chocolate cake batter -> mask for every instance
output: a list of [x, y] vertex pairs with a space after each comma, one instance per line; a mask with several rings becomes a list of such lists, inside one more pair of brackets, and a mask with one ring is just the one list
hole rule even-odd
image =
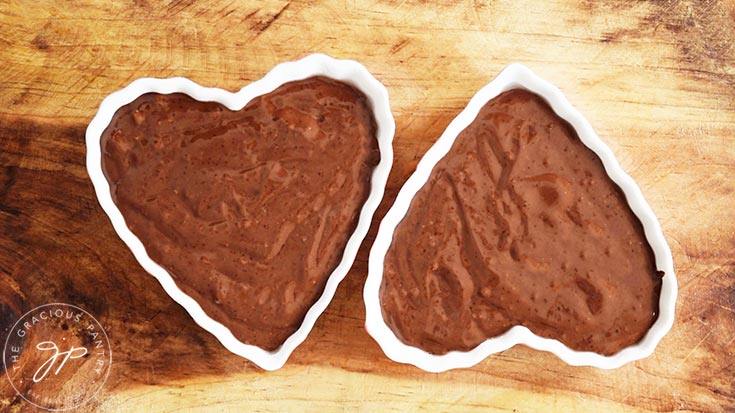
[[501, 334], [515, 325], [524, 325], [538, 335], [559, 340], [573, 349], [610, 355], [639, 341], [656, 320], [662, 273], [657, 271], [652, 251], [646, 240], [640, 222], [628, 206], [623, 191], [608, 178], [597, 155], [582, 144], [572, 127], [556, 115], [543, 99], [525, 90], [508, 90], [485, 105], [475, 120], [459, 135], [449, 153], [435, 166], [427, 183], [416, 195], [405, 218], [398, 225], [385, 260], [381, 299], [385, 321], [403, 342], [435, 354], [472, 349], [485, 340]]
[[345, 245], [355, 228], [361, 208], [369, 194], [371, 175], [380, 158], [376, 137], [376, 126], [366, 97], [349, 85], [318, 77], [285, 84], [273, 92], [255, 99], [236, 113], [217, 103], [199, 102], [183, 94], [146, 94], [118, 110], [102, 137], [102, 165], [115, 202], [133, 233], [143, 242], [150, 257], [169, 272], [183, 291], [197, 300], [208, 315], [228, 327], [239, 340], [274, 351], [300, 326], [308, 309], [320, 297], [328, 277], [341, 260]]

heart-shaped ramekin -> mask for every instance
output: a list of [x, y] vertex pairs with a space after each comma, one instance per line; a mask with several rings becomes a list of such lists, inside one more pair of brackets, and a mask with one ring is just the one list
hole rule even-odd
[[[302, 59], [277, 65], [263, 78], [246, 86], [235, 93], [216, 88], [205, 88], [185, 78], [156, 79], [152, 78], [138, 79], [125, 88], [106, 97], [86, 130], [87, 168], [100, 204], [109, 217], [118, 235], [130, 249], [143, 268], [157, 279], [168, 294], [187, 310], [197, 324], [214, 335], [229, 351], [248, 359], [265, 370], [275, 370], [283, 366], [294, 349], [305, 340], [318, 318], [330, 302], [340, 282], [344, 279], [354, 260], [360, 245], [367, 233], [374, 213], [382, 198], [393, 160], [392, 141], [395, 130], [395, 123], [390, 108], [387, 90], [362, 64], [349, 60], [337, 60], [322, 54], [313, 54]], [[301, 325], [277, 350], [267, 351], [259, 347], [241, 342], [224, 325], [208, 316], [197, 302], [178, 287], [170, 274], [149, 257], [143, 244], [129, 229], [121, 213], [112, 200], [109, 183], [102, 172], [100, 138], [117, 110], [143, 94], [152, 92], [162, 94], [183, 93], [197, 100], [217, 102], [232, 110], [239, 110], [254, 98], [269, 93], [285, 83], [309, 78], [316, 76], [322, 76], [346, 83], [360, 91], [367, 97], [377, 126], [376, 135], [380, 153], [380, 160], [372, 175], [370, 193], [360, 212], [357, 226], [348, 240], [341, 260], [329, 277], [321, 297], [310, 307]]]
[[[418, 164], [416, 169], [401, 189], [394, 203], [382, 221], [369, 256], [369, 269], [364, 291], [366, 311], [366, 329], [390, 359], [398, 362], [412, 364], [431, 373], [473, 366], [492, 354], [500, 352], [518, 344], [553, 353], [572, 366], [592, 366], [605, 369], [616, 368], [626, 363], [646, 357], [652, 353], [659, 342], [673, 325], [677, 286], [670, 249], [663, 236], [659, 223], [636, 183], [623, 171], [612, 152], [596, 134], [587, 120], [571, 105], [558, 88], [538, 77], [528, 68], [520, 64], [511, 64], [472, 98], [467, 106], [450, 124], [438, 140], [427, 152]], [[557, 340], [537, 336], [524, 326], [516, 325], [502, 335], [490, 338], [470, 351], [453, 351], [443, 355], [435, 355], [401, 342], [384, 321], [381, 308], [380, 295], [385, 256], [392, 241], [396, 227], [406, 214], [414, 196], [427, 181], [434, 166], [447, 154], [458, 135], [471, 124], [486, 103], [505, 91], [516, 88], [525, 89], [543, 97], [558, 115], [572, 125], [582, 142], [600, 158], [608, 175], [623, 191], [632, 210], [642, 223], [646, 237], [654, 253], [657, 268], [665, 273], [660, 294], [658, 318], [641, 341], [610, 356], [573, 350]]]

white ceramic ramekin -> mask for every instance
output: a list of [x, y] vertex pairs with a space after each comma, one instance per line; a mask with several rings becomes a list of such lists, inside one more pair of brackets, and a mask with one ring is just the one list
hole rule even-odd
[[[100, 204], [109, 217], [118, 235], [130, 249], [143, 268], [156, 278], [171, 297], [188, 311], [196, 323], [214, 335], [230, 351], [250, 360], [265, 370], [274, 370], [282, 367], [295, 348], [304, 341], [318, 318], [330, 302], [338, 286], [352, 265], [359, 247], [368, 231], [372, 217], [382, 198], [393, 159], [392, 142], [395, 130], [395, 125], [390, 108], [387, 89], [359, 63], [349, 60], [336, 60], [323, 54], [313, 54], [300, 60], [277, 65], [266, 76], [235, 93], [216, 88], [205, 88], [185, 78], [156, 79], [150, 78], [138, 79], [125, 88], [106, 97], [86, 130], [87, 168]], [[342, 259], [329, 277], [321, 296], [308, 311], [300, 327], [276, 351], [267, 351], [259, 347], [243, 343], [236, 338], [227, 327], [207, 315], [196, 301], [181, 290], [168, 272], [149, 257], [143, 244], [128, 228], [122, 215], [112, 199], [109, 185], [102, 171], [101, 162], [100, 136], [110, 123], [115, 112], [141, 95], [152, 92], [165, 94], [184, 93], [197, 100], [218, 102], [231, 110], [239, 110], [254, 98], [268, 93], [285, 83], [316, 76], [323, 76], [349, 84], [364, 93], [370, 103], [377, 126], [376, 138], [378, 142], [381, 158], [371, 177], [371, 191], [361, 210], [357, 226], [347, 242]]]
[[[364, 298], [366, 309], [366, 330], [377, 342], [388, 357], [397, 362], [412, 364], [428, 372], [437, 372], [473, 366], [488, 356], [505, 350], [517, 344], [521, 344], [540, 350], [552, 352], [568, 364], [578, 366], [592, 366], [605, 369], [616, 368], [626, 363], [646, 357], [652, 353], [661, 339], [672, 328], [677, 290], [677, 282], [674, 272], [671, 251], [663, 236], [659, 223], [632, 178], [623, 171], [611, 151], [598, 137], [587, 120], [571, 105], [558, 88], [536, 76], [531, 70], [521, 64], [512, 64], [503, 70], [496, 78], [477, 93], [462, 112], [453, 120], [436, 143], [429, 149], [398, 194], [397, 198], [381, 223], [369, 257], [369, 271], [364, 290]], [[600, 157], [609, 176], [622, 189], [632, 210], [642, 222], [646, 237], [654, 252], [657, 268], [665, 273], [659, 301], [659, 314], [657, 320], [641, 341], [610, 356], [572, 350], [557, 340], [539, 337], [523, 326], [515, 326], [502, 335], [490, 338], [469, 351], [455, 351], [442, 355], [435, 355], [401, 342], [386, 324], [382, 315], [380, 300], [380, 290], [384, 267], [384, 259], [393, 238], [394, 231], [407, 212], [413, 197], [427, 181], [433, 168], [449, 151], [456, 138], [476, 117], [481, 108], [489, 101], [503, 92], [515, 88], [526, 89], [544, 98], [558, 115], [572, 125], [583, 143]]]

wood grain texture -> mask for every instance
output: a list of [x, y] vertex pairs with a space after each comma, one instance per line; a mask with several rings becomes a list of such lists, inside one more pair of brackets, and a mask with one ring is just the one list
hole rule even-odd
[[[735, 70], [735, 5], [732, 1], [568, 2], [505, 1], [429, 4], [419, 1], [248, 2], [244, 1], [35, 1], [0, 0], [0, 295], [0, 326], [5, 332], [23, 312], [54, 300], [79, 305], [96, 316], [107, 329], [114, 354], [110, 378], [96, 400], [77, 411], [337, 411], [735, 411]], [[84, 131], [103, 97], [141, 76], [186, 76], [201, 84], [235, 90], [262, 76], [278, 62], [299, 58], [313, 51], [361, 61], [388, 88], [397, 125], [394, 146], [396, 157], [388, 192], [375, 218], [380, 219], [417, 162], [470, 97], [510, 62], [520, 61], [559, 87], [591, 123], [639, 185], [659, 219], [673, 251], [680, 289], [675, 327], [650, 358], [610, 371], [567, 366], [551, 355], [517, 346], [472, 368], [436, 375], [389, 361], [363, 329], [362, 291], [375, 225], [337, 295], [308, 338], [282, 370], [267, 374], [226, 350], [190, 318], [134, 260], [99, 207], [85, 169]], [[0, 382], [0, 411], [33, 411], [2, 378]]]

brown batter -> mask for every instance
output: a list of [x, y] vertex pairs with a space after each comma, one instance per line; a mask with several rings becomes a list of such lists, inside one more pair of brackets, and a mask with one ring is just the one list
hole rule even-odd
[[239, 340], [270, 350], [278, 348], [301, 324], [306, 312], [321, 295], [328, 277], [341, 260], [345, 246], [357, 223], [358, 215], [369, 194], [371, 174], [380, 157], [375, 135], [376, 127], [366, 96], [346, 84], [319, 77], [285, 84], [269, 94], [254, 99], [243, 109], [234, 113], [217, 103], [198, 102], [183, 94], [146, 94], [118, 110], [101, 139], [104, 173], [111, 186], [113, 199], [133, 233], [143, 242], [150, 257], [169, 272], [183, 291], [197, 300], [207, 314], [227, 326]]
[[542, 98], [523, 90], [510, 90], [487, 103], [472, 124], [459, 135], [449, 153], [435, 166], [426, 185], [417, 193], [405, 218], [399, 223], [385, 260], [381, 299], [385, 321], [403, 342], [436, 354], [473, 348], [488, 338], [498, 336], [514, 325], [524, 325], [540, 336], [557, 339], [573, 349], [610, 355], [639, 341], [657, 318], [662, 273], [657, 271], [652, 251], [645, 238], [641, 223], [628, 206], [623, 192], [608, 178], [597, 155], [582, 144], [572, 127], [552, 111]]

